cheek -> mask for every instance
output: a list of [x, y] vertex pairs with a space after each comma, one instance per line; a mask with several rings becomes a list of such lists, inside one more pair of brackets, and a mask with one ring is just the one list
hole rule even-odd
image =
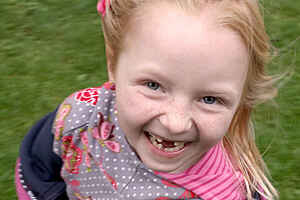
[[146, 101], [146, 99], [140, 94], [137, 91], [123, 88], [120, 88], [120, 89], [116, 91], [116, 108], [118, 111], [119, 120], [120, 124], [124, 125], [129, 126], [132, 128], [138, 128], [147, 122], [154, 114], [153, 115], [154, 109], [153, 108], [154, 106], [152, 102]]
[[223, 138], [226, 134], [230, 125], [233, 115], [233, 113], [229, 112], [227, 113], [217, 114], [213, 114], [202, 118], [202, 120], [198, 120], [203, 122], [197, 124], [200, 136], [200, 139], [207, 140], [205, 141], [217, 142]]
[[129, 90], [125, 91], [125, 90], [121, 91], [117, 91], [116, 96], [117, 109], [121, 111], [125, 112], [129, 114], [131, 113], [136, 115], [140, 115], [140, 113], [142, 113], [148, 110], [150, 110], [151, 105], [148, 104], [142, 96], [142, 95], [137, 94], [137, 92]]

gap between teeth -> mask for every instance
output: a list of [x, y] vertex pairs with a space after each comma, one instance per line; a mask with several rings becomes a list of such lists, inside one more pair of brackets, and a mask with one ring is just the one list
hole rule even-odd
[[150, 139], [153, 145], [160, 149], [164, 149], [162, 150], [170, 152], [175, 151], [177, 151], [183, 148], [184, 146], [184, 142], [174, 142], [175, 147], [169, 148], [165, 147], [161, 144], [158, 143], [163, 142], [163, 140], [154, 136], [150, 134], [148, 135], [150, 135]]

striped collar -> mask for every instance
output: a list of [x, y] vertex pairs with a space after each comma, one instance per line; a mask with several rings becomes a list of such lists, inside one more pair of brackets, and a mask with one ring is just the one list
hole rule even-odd
[[239, 171], [235, 171], [232, 166], [227, 154], [221, 142], [220, 142], [208, 151], [199, 162], [185, 171], [181, 173], [173, 174], [168, 173], [158, 172], [158, 174], [180, 186], [185, 188], [206, 200], [244, 200], [245, 198], [243, 187], [243, 176]]

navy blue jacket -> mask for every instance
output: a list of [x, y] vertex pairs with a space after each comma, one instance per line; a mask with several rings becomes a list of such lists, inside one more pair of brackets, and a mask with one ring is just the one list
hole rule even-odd
[[54, 139], [52, 132], [52, 125], [56, 115], [56, 109], [54, 112], [50, 113], [44, 117], [34, 125], [25, 137], [21, 145], [20, 150], [20, 157], [21, 167], [24, 183], [27, 187], [34, 195], [38, 200], [61, 200], [68, 199], [66, 193], [66, 186], [63, 180], [60, 176], [61, 166], [62, 168], [62, 162], [59, 156], [58, 156], [52, 151], [52, 147]]

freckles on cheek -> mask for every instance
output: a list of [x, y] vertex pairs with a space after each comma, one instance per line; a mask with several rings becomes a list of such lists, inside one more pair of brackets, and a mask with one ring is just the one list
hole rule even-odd
[[136, 97], [135, 96], [131, 91], [125, 88], [117, 88], [116, 94], [116, 98], [117, 106], [120, 108], [129, 107], [134, 105]]
[[142, 113], [151, 113], [154, 111], [156, 107], [154, 102], [150, 100], [146, 97], [144, 95], [140, 94], [141, 93], [137, 91], [130, 97], [128, 97], [128, 100], [130, 103], [129, 107], [130, 105], [136, 111]]
[[147, 114], [151, 113], [153, 110], [153, 105], [148, 101], [141, 95], [136, 93], [137, 92], [132, 92], [128, 91], [127, 93], [120, 93], [116, 95], [116, 107], [119, 112], [123, 112], [121, 114], [132, 118], [134, 117], [138, 119], [142, 119]]
[[227, 132], [231, 122], [232, 117], [230, 116], [220, 116], [222, 117], [218, 117], [205, 121], [202, 125], [206, 127], [202, 127], [208, 131], [203, 131], [208, 133], [207, 137], [211, 140], [218, 140], [222, 138], [226, 135]]
[[225, 135], [226, 135], [231, 124], [233, 117], [233, 115], [227, 118], [227, 119], [223, 121], [222, 126], [224, 134]]

